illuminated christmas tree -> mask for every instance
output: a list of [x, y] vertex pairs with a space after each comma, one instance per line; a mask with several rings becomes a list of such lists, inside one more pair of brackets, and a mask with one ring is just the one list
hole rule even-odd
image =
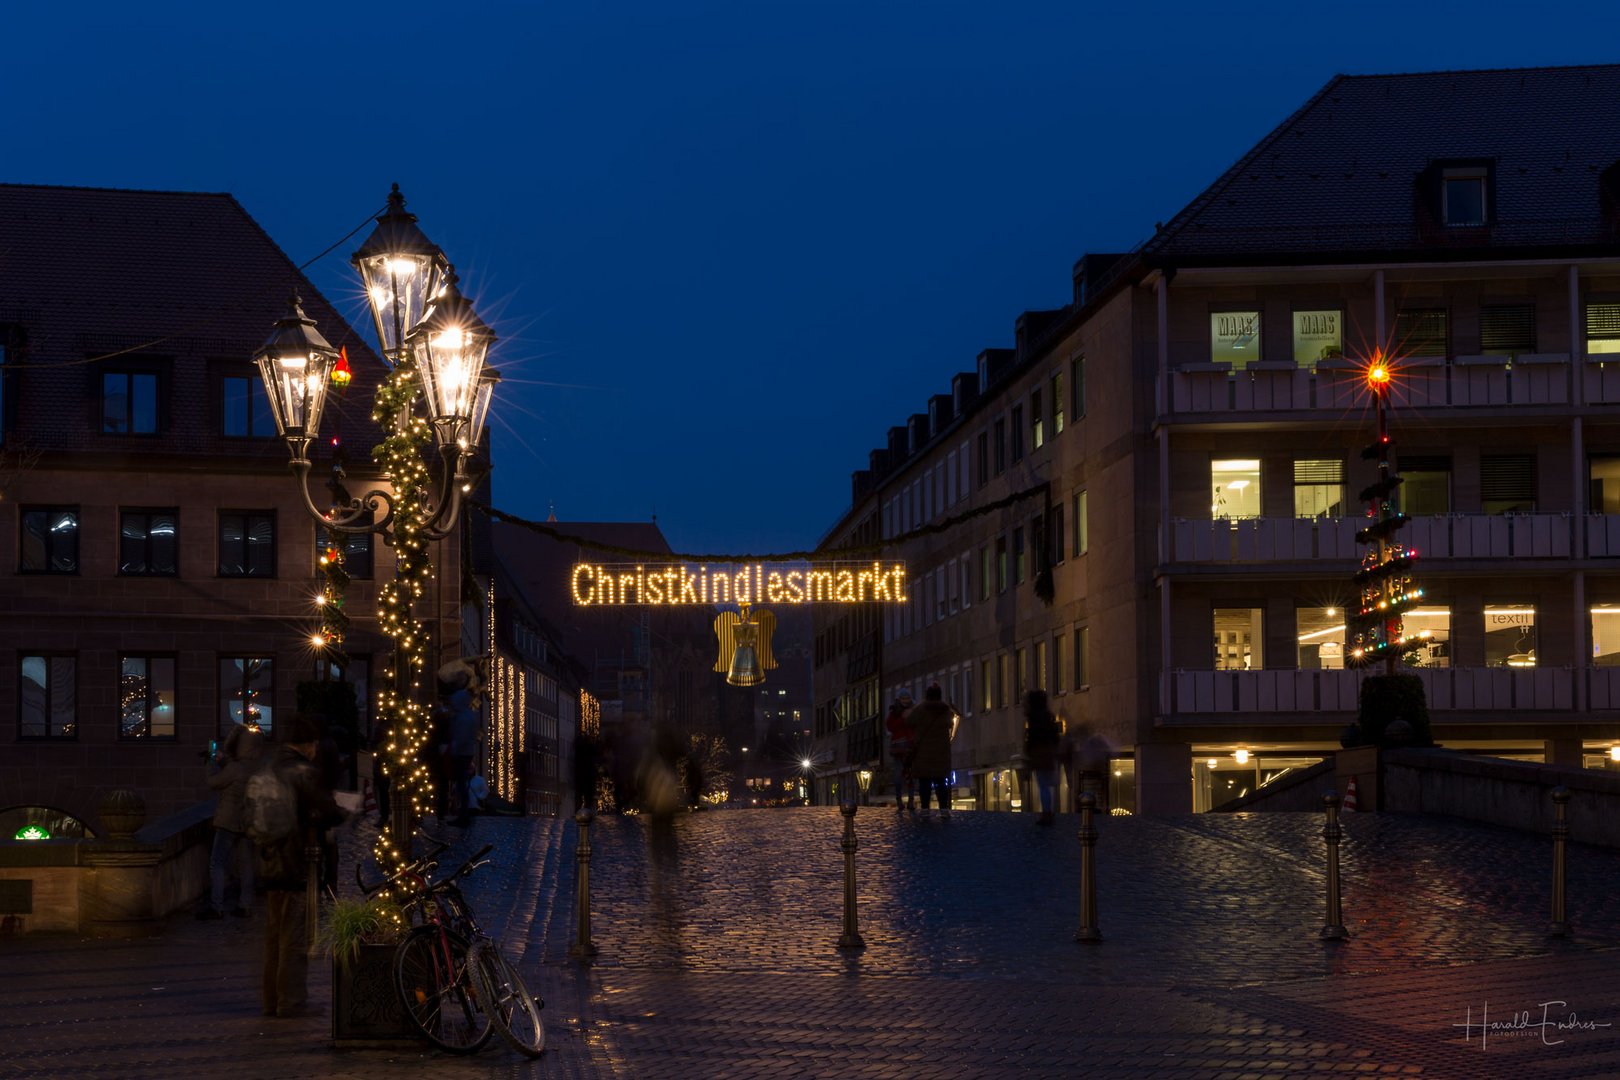
[[1364, 376], [1376, 400], [1377, 440], [1363, 449], [1362, 458], [1377, 462], [1378, 479], [1359, 493], [1366, 506], [1367, 525], [1356, 533], [1355, 540], [1368, 548], [1354, 577], [1360, 600], [1359, 609], [1349, 618], [1349, 666], [1361, 668], [1385, 659], [1390, 674], [1407, 641], [1401, 616], [1423, 597], [1412, 572], [1417, 555], [1396, 538], [1410, 518], [1399, 510], [1398, 492], [1403, 480], [1395, 471], [1392, 460], [1394, 445], [1388, 433], [1386, 403], [1390, 382], [1390, 368], [1376, 357]]
[[1416, 640], [1405, 632], [1402, 616], [1424, 597], [1413, 572], [1418, 554], [1397, 538], [1409, 519], [1400, 509], [1399, 490], [1403, 481], [1394, 468], [1394, 444], [1388, 432], [1387, 400], [1392, 378], [1389, 364], [1376, 355], [1364, 375], [1374, 399], [1377, 422], [1377, 440], [1363, 449], [1362, 459], [1377, 462], [1378, 478], [1359, 493], [1366, 506], [1366, 525], [1356, 533], [1355, 540], [1367, 548], [1354, 578], [1360, 603], [1348, 620], [1348, 667], [1365, 669], [1383, 660], [1387, 674], [1366, 679], [1362, 686], [1356, 741], [1377, 744], [1429, 743], [1428, 720], [1423, 684], [1416, 676], [1395, 674], [1398, 659]]

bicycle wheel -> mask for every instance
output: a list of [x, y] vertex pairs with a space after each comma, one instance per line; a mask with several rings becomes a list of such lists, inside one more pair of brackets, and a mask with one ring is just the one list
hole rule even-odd
[[468, 961], [468, 943], [460, 935], [431, 924], [413, 928], [397, 948], [394, 965], [396, 985], [405, 1009], [413, 1025], [436, 1046], [453, 1053], [471, 1053], [485, 1045], [492, 1032], [491, 1016]]
[[539, 1057], [544, 1049], [544, 1029], [541, 1016], [542, 1002], [531, 994], [514, 966], [507, 960], [493, 941], [486, 939], [474, 944], [469, 963], [481, 987], [482, 999], [488, 1007], [496, 1028], [513, 1048], [530, 1057]]

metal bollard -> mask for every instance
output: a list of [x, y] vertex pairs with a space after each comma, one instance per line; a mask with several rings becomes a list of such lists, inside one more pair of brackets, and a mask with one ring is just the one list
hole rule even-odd
[[844, 854], [844, 898], [843, 931], [837, 943], [838, 949], [864, 949], [864, 941], [858, 931], [857, 904], [855, 877], [855, 853], [858, 847], [854, 829], [854, 818], [858, 808], [854, 802], [846, 801], [839, 807], [845, 823], [841, 847]]
[[596, 956], [598, 951], [591, 939], [590, 884], [590, 867], [591, 855], [590, 828], [595, 816], [591, 808], [583, 807], [576, 812], [575, 819], [578, 829], [578, 838], [576, 842], [576, 914], [577, 932], [576, 939], [569, 951], [571, 958], [586, 959]]
[[321, 848], [315, 844], [307, 844], [305, 849], [306, 867], [306, 913], [308, 942], [307, 955], [311, 958], [317, 957], [320, 951], [318, 943], [319, 927], [319, 887], [318, 883], [321, 857]]
[[1567, 805], [1572, 795], [1566, 787], [1558, 786], [1551, 793], [1555, 806], [1555, 820], [1552, 831], [1554, 846], [1552, 903], [1552, 920], [1549, 930], [1549, 936], [1560, 937], [1568, 936], [1570, 929], [1566, 916], [1566, 846], [1569, 834], [1567, 818]]
[[1098, 923], [1096, 897], [1094, 851], [1098, 836], [1093, 819], [1097, 804], [1097, 797], [1088, 791], [1078, 797], [1081, 821], [1079, 835], [1081, 846], [1080, 924], [1075, 936], [1076, 942], [1098, 942], [1103, 939]]
[[1326, 818], [1323, 835], [1327, 848], [1326, 922], [1319, 935], [1322, 940], [1329, 941], [1346, 940], [1349, 935], [1342, 921], [1339, 851], [1343, 830], [1339, 818], [1341, 798], [1337, 793], [1329, 791], [1323, 798]]

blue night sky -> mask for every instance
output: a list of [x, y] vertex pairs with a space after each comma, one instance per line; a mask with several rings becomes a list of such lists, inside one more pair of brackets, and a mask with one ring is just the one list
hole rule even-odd
[[[16, 4], [5, 14], [0, 179], [17, 182], [232, 192], [298, 263], [359, 225], [397, 179], [425, 230], [456, 262], [466, 290], [502, 337], [491, 359], [506, 376], [495, 411], [497, 504], [517, 514], [575, 520], [658, 520], [677, 551], [785, 551], [810, 546], [848, 505], [850, 471], [984, 347], [1008, 346], [1020, 311], [1063, 305], [1077, 256], [1133, 248], [1334, 74], [1615, 61], [1612, 4], [1562, 4], [1536, 19], [1520, 4], [1223, 5], [1031, 3], [682, 2], [661, 4]], [[312, 279], [362, 328], [369, 327], [347, 258], [359, 236], [311, 268]]]

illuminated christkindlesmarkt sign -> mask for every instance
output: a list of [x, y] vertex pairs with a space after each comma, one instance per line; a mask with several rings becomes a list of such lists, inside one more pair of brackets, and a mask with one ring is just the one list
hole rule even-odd
[[772, 568], [763, 563], [740, 563], [715, 565], [623, 563], [614, 564], [576, 563], [571, 570], [571, 591], [575, 603], [581, 606], [768, 604], [782, 605], [907, 602], [905, 563], [874, 561], [797, 564], [794, 568]]

